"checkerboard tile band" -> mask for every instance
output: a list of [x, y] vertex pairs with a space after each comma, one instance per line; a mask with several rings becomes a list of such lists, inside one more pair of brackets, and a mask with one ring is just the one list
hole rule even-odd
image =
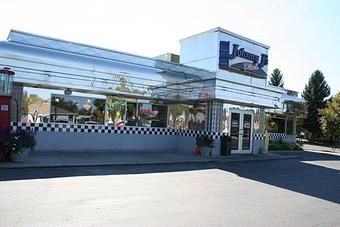
[[16, 122], [12, 122], [11, 126], [13, 130], [22, 129], [27, 130], [31, 130], [45, 132], [72, 132], [95, 133], [102, 133], [123, 134], [160, 135], [175, 135], [188, 136], [195, 137], [199, 135], [208, 135], [213, 137], [213, 139], [218, 139], [222, 136], [227, 135], [226, 133], [214, 132], [203, 131], [189, 130], [178, 129], [168, 128], [161, 128], [139, 127], [130, 126], [122, 127], [116, 127], [101, 125], [70, 124], [50, 123], [30, 123]]
[[[168, 128], [161, 128], [139, 127], [130, 126], [122, 127], [116, 127], [101, 125], [70, 124], [50, 123], [31, 123], [15, 122], [11, 123], [12, 130], [22, 129], [27, 130], [41, 131], [52, 132], [72, 132], [95, 133], [101, 133], [124, 134], [129, 134], [152, 135], [177, 135], [184, 136], [195, 137], [199, 135], [208, 135], [213, 137], [213, 139], [219, 139], [223, 136], [228, 136], [228, 133], [224, 132], [213, 132], [193, 130], [178, 129]], [[256, 133], [252, 136], [254, 140], [264, 140], [264, 135], [262, 134]], [[277, 135], [270, 135], [270, 139], [272, 137], [281, 138]]]
[[[124, 127], [116, 127], [101, 125], [70, 124], [50, 123], [31, 123], [15, 122], [11, 122], [12, 130], [21, 129], [38, 131], [57, 132], [72, 132], [95, 133], [101, 133], [124, 134], [129, 134], [152, 135], [175, 135], [195, 137], [199, 135], [208, 135], [213, 137], [213, 139], [219, 139], [223, 136], [228, 136], [228, 133], [224, 132], [212, 132], [204, 131], [190, 130], [167, 128], [161, 128], [139, 127], [128, 126]], [[265, 135], [256, 133], [252, 136], [254, 140], [263, 140]], [[273, 137], [279, 138], [279, 136], [269, 134]]]
[[280, 140], [287, 141], [289, 142], [294, 141], [296, 140], [296, 136], [292, 135], [288, 135], [283, 133], [269, 133], [269, 139], [275, 141]]
[[253, 134], [253, 139], [256, 140], [264, 140], [264, 134], [256, 133]]

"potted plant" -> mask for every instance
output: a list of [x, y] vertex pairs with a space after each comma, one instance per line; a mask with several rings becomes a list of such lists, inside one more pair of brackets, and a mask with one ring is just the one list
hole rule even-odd
[[35, 137], [35, 133], [34, 131], [22, 130], [18, 130], [14, 132], [11, 132], [8, 134], [6, 147], [9, 154], [9, 158], [13, 161], [19, 162], [26, 161], [27, 158], [30, 151], [34, 150], [36, 143]]
[[211, 136], [205, 135], [200, 135], [196, 137], [196, 145], [195, 154], [197, 155], [201, 155], [201, 153], [206, 154], [208, 154], [210, 157], [212, 154], [212, 150], [214, 147], [214, 140]]

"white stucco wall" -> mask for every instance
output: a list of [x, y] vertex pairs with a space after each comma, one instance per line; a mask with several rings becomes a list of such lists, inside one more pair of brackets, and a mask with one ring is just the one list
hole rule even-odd
[[218, 61], [215, 60], [218, 58], [218, 46], [215, 45], [218, 40], [218, 33], [208, 33], [201, 36], [189, 38], [190, 39], [181, 40], [181, 46], [180, 63], [186, 65], [194, 67], [202, 68], [211, 71], [216, 72], [218, 65]]
[[[252, 63], [257, 67], [261, 61], [263, 55], [268, 56], [268, 46], [233, 33], [220, 28], [216, 28], [206, 32], [186, 38], [181, 41], [181, 63], [188, 65], [203, 68], [215, 72], [216, 85], [215, 90], [215, 98], [245, 106], [261, 106], [269, 108], [282, 108], [281, 96], [286, 92], [280, 88], [276, 88], [267, 85], [267, 78], [262, 75], [248, 74], [253, 72], [246, 72], [229, 68], [227, 69], [220, 69], [220, 41], [229, 42], [229, 54], [233, 53], [233, 44], [239, 45], [238, 49], [244, 48], [244, 51], [258, 57], [258, 62], [254, 63], [250, 60], [236, 56], [236, 59], [229, 59], [229, 66], [240, 63]], [[268, 74], [268, 64], [262, 67], [263, 72]]]

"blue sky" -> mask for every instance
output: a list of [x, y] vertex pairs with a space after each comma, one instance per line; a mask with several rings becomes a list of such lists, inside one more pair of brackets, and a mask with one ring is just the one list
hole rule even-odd
[[4, 40], [11, 28], [53, 37], [89, 44], [151, 57], [168, 52], [179, 53], [179, 39], [216, 27], [222, 27], [226, 29], [266, 44], [270, 46], [269, 57], [269, 71], [277, 67], [284, 73], [285, 87], [301, 92], [313, 71], [320, 69], [323, 73], [334, 94], [340, 91], [340, 30], [340, 1], [330, 0], [309, 1], [305, 0], [287, 0], [283, 1], [273, 0], [237, 0], [232, 1], [220, 0], [199, 1], [187, 0], [158, 1], [154, 0], [136, 1], [129, 0], [119, 1], [100, 0], [92, 1], [71, 1], [67, 0], [49, 1], [25, 1], [11, 0], [2, 2], [2, 9], [0, 24], [0, 38]]

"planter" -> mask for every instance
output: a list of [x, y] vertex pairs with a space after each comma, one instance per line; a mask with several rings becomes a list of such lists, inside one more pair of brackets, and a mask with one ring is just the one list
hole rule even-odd
[[204, 147], [201, 147], [201, 154], [205, 156], [207, 156], [211, 155], [210, 152], [211, 152], [211, 148], [206, 146], [202, 146]]
[[11, 152], [10, 153], [10, 159], [15, 162], [22, 162], [26, 161], [31, 150], [26, 148], [23, 148], [23, 152], [22, 152], [19, 154]]

